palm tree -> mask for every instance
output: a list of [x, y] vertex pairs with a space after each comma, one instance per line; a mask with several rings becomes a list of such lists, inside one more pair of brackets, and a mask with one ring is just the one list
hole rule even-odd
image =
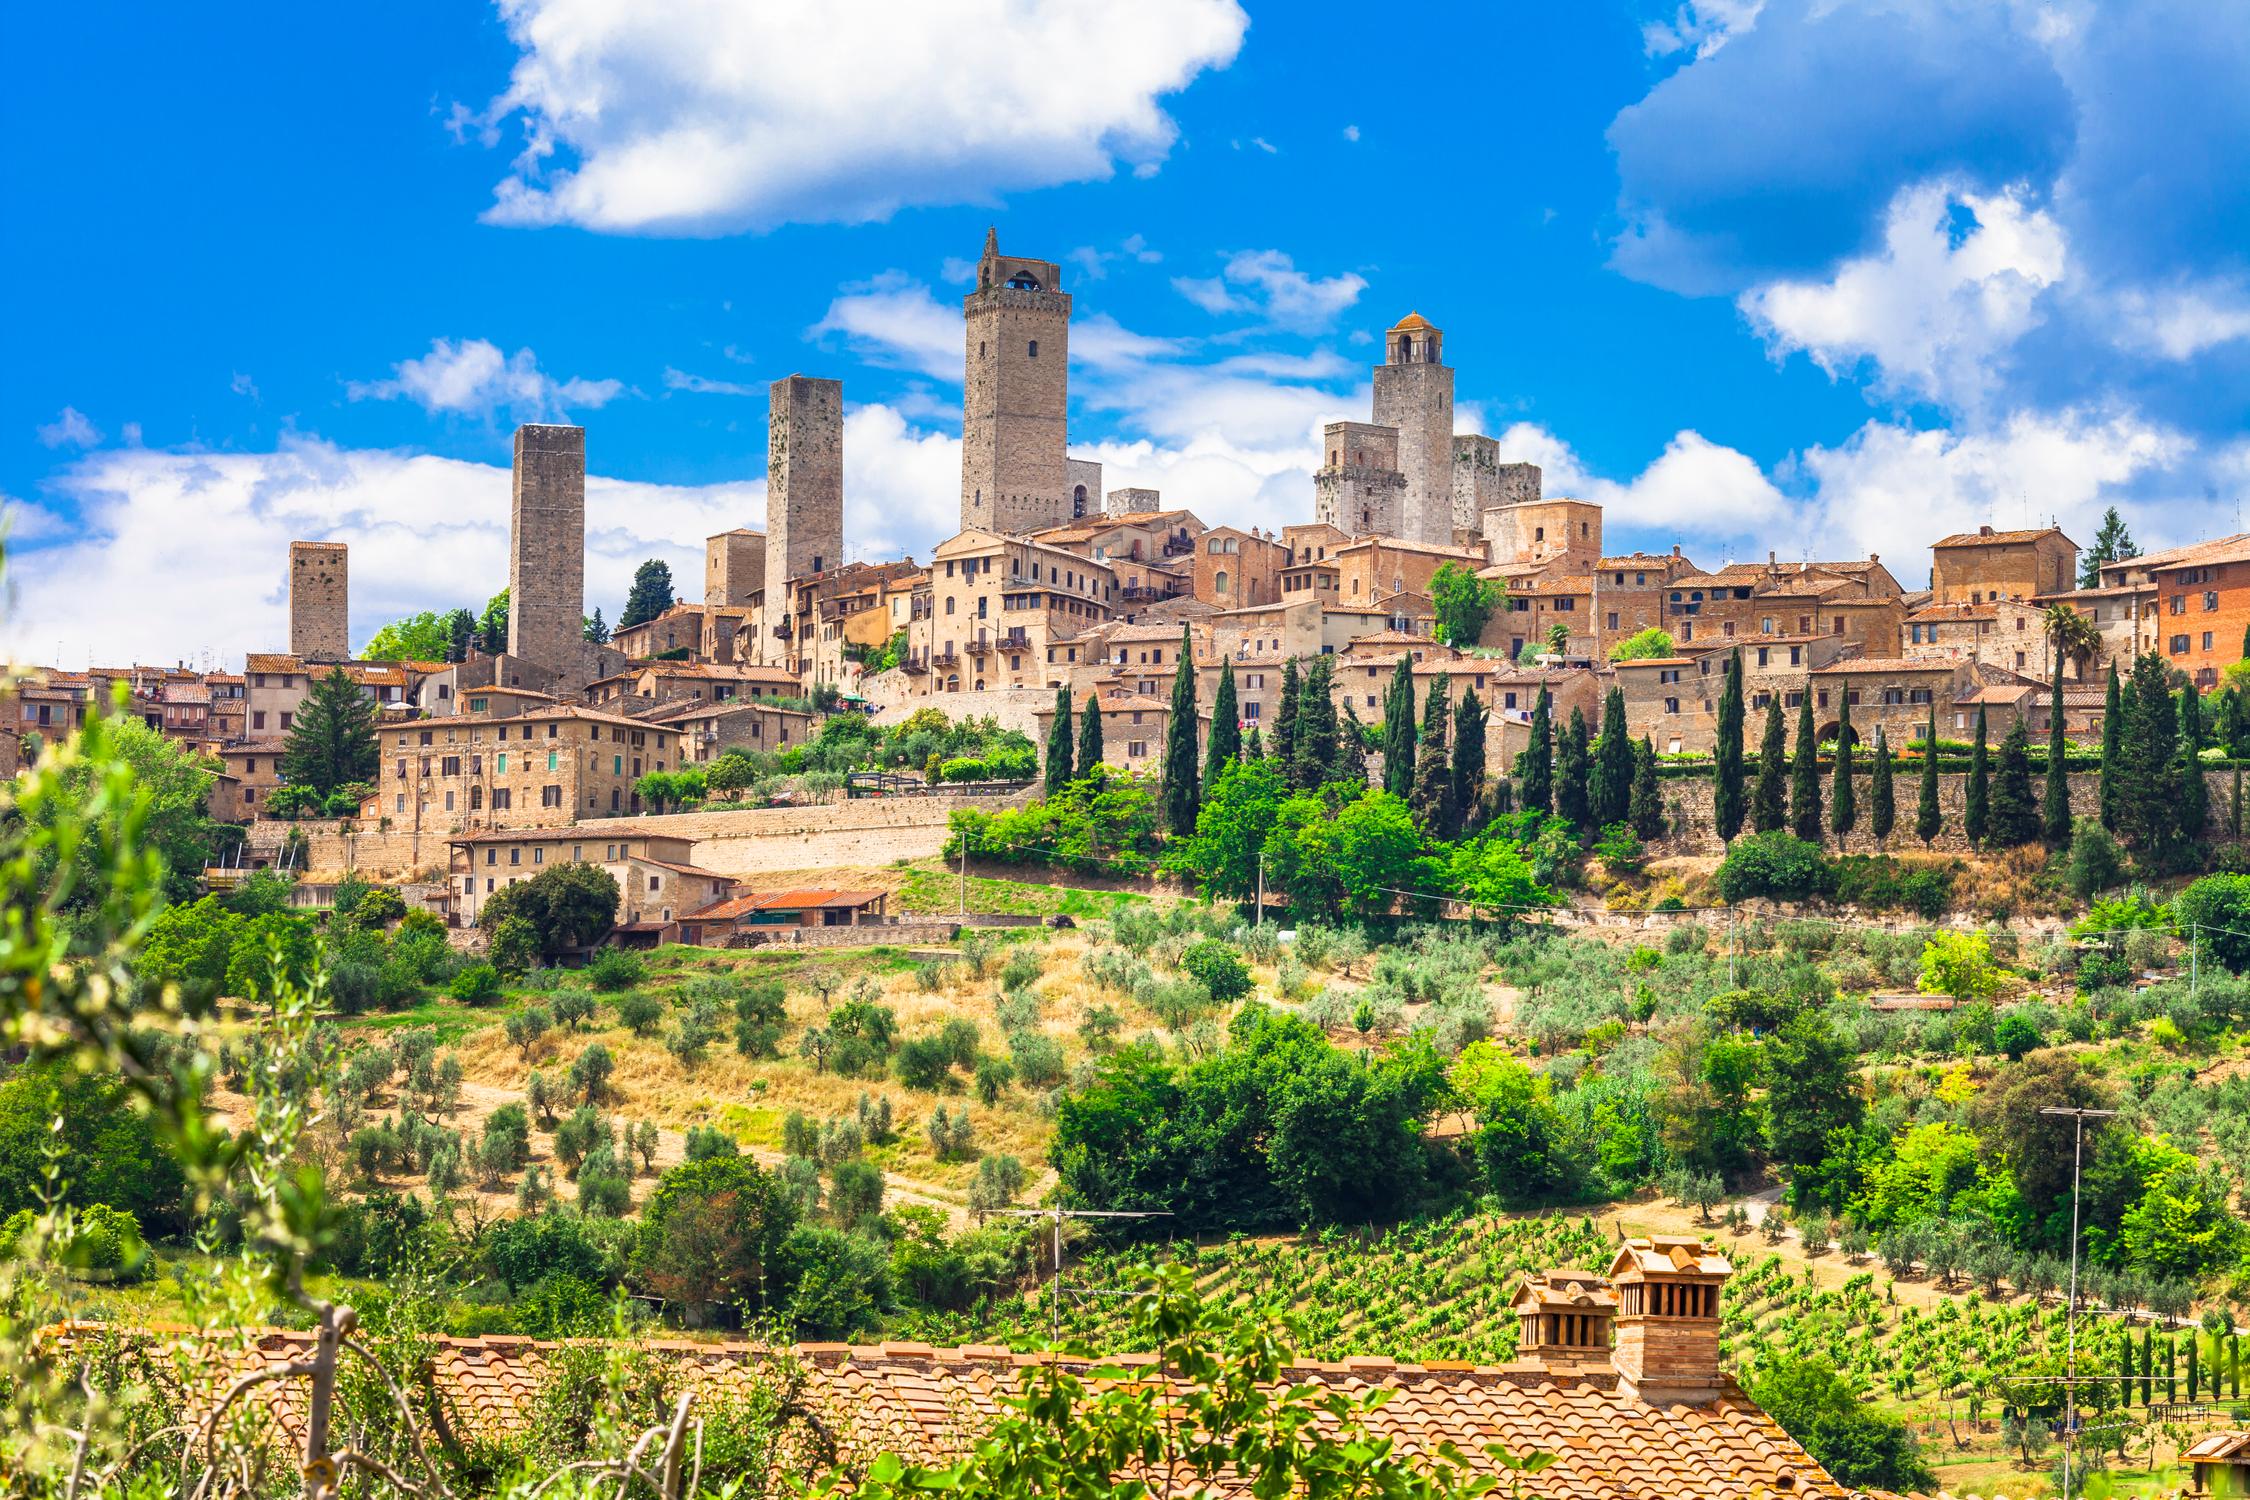
[[2102, 643], [2100, 633], [2092, 619], [2069, 604], [2059, 601], [2046, 607], [2043, 618], [2043, 630], [2052, 644], [2058, 658], [2071, 663], [2078, 678], [2082, 681], [2089, 662], [2099, 655]]

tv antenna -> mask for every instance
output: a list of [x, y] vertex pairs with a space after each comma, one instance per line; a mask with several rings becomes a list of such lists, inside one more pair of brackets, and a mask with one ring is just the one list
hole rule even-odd
[[[1060, 1343], [1059, 1325], [1060, 1309], [1063, 1292], [1062, 1226], [1065, 1219], [1142, 1219], [1173, 1216], [1167, 1211], [1115, 1211], [1081, 1210], [1052, 1207], [1037, 1209], [1006, 1209], [990, 1211], [997, 1216], [1050, 1220], [1052, 1224], [1053, 1281], [1050, 1297], [1050, 1344]], [[1087, 1296], [1126, 1295], [1119, 1292], [1088, 1288], [1078, 1294]]]

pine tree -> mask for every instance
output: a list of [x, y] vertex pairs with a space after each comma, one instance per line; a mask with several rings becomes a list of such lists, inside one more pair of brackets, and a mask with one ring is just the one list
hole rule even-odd
[[2201, 753], [2206, 740], [2203, 710], [2198, 692], [2190, 684], [2179, 693], [2179, 714], [2181, 757], [2178, 782], [2177, 827], [2189, 843], [2200, 843], [2207, 838], [2210, 812], [2208, 786], [2203, 771]]
[[1449, 717], [1446, 690], [1450, 680], [1444, 674], [1434, 675], [1424, 704], [1415, 778], [1409, 802], [1431, 838], [1448, 839], [1453, 836], [1452, 776], [1447, 751], [1447, 721]]
[[1612, 686], [1605, 696], [1600, 731], [1592, 750], [1588, 791], [1589, 817], [1595, 829], [1626, 820], [1629, 815], [1632, 775], [1632, 742], [1627, 725], [1622, 689]]
[[1980, 703], [1973, 737], [1969, 775], [1964, 798], [1964, 833], [1972, 846], [1983, 846], [1989, 832], [1990, 774], [1987, 713], [1984, 706]]
[[1368, 768], [1364, 726], [1347, 698], [1344, 708], [1343, 723], [1339, 729], [1337, 757], [1332, 779], [1359, 789], [1368, 786]]
[[1752, 812], [1754, 831], [1765, 834], [1787, 826], [1787, 790], [1784, 722], [1781, 695], [1776, 693], [1769, 699], [1768, 714], [1761, 741], [1759, 772], [1754, 791]]
[[1582, 832], [1591, 832], [1590, 813], [1588, 731], [1582, 711], [1574, 706], [1567, 727], [1558, 735], [1554, 772], [1555, 814]]
[[1184, 624], [1167, 721], [1163, 769], [1163, 789], [1166, 824], [1174, 839], [1192, 836], [1202, 799], [1198, 763], [1198, 698], [1191, 636]]
[[1266, 756], [1261, 732], [1257, 727], [1253, 726], [1244, 747], [1244, 758], [1246, 762], [1263, 760]]
[[310, 690], [297, 711], [280, 760], [279, 772], [289, 785], [310, 789], [324, 797], [343, 784], [374, 781], [378, 772], [377, 708], [339, 666], [313, 679]]
[[618, 621], [618, 629], [627, 629], [654, 619], [674, 605], [673, 581], [668, 564], [658, 559], [649, 559], [640, 564], [634, 576], [626, 603]]
[[1645, 736], [1634, 745], [1634, 769], [1628, 819], [1637, 836], [1647, 842], [1663, 837], [1665, 826], [1657, 773], [1657, 760], [1651, 737]]
[[1294, 764], [1296, 723], [1300, 709], [1301, 685], [1296, 658], [1292, 657], [1285, 662], [1271, 745], [1273, 754], [1285, 779], [1291, 774]]
[[2033, 795], [2029, 755], [2029, 735], [2027, 723], [2019, 716], [2001, 743], [1988, 813], [1991, 839], [1997, 847], [2010, 848], [2037, 841], [2041, 834], [2040, 809]]
[[1530, 718], [1527, 747], [1522, 756], [1517, 800], [1525, 810], [1549, 814], [1553, 809], [1554, 738], [1552, 730], [1552, 701], [1548, 688], [1541, 686]]
[[1744, 692], [1742, 655], [1739, 647], [1730, 652], [1717, 711], [1717, 739], [1714, 754], [1714, 818], [1716, 830], [1723, 842], [1730, 842], [1739, 833], [1745, 818], [1744, 743]]
[[1876, 749], [1870, 787], [1870, 830], [1879, 847], [1886, 842], [1894, 827], [1896, 815], [1893, 758], [1882, 728], [1878, 725]]
[[2118, 813], [2121, 835], [2159, 868], [2165, 868], [2173, 853], [2180, 809], [2176, 799], [2181, 795], [2177, 762], [2179, 740], [2176, 704], [2170, 686], [2170, 668], [2162, 657], [2152, 652], [2138, 658], [2126, 689], [2125, 720], [2120, 732]]
[[1338, 732], [1332, 683], [1333, 657], [1325, 654], [1314, 658], [1300, 685], [1298, 711], [1294, 727], [1293, 762], [1289, 777], [1293, 785], [1305, 790], [1317, 789], [1333, 778], [1336, 763]]
[[1927, 847], [1932, 842], [1942, 828], [1939, 798], [1937, 725], [1934, 701], [1930, 710], [1923, 746], [1915, 833]]
[[1207, 786], [1215, 785], [1220, 771], [1240, 757], [1241, 737], [1237, 691], [1230, 659], [1222, 657], [1221, 670], [1215, 692], [1204, 779]]
[[1452, 735], [1451, 796], [1457, 824], [1465, 824], [1482, 800], [1486, 773], [1486, 750], [1485, 737], [1487, 714], [1472, 688], [1466, 692], [1455, 709]]
[[1851, 723], [1849, 689], [1843, 689], [1835, 746], [1833, 780], [1828, 816], [1828, 823], [1840, 850], [1857, 821], [1857, 803], [1853, 777], [1853, 752], [1856, 736]]
[[1057, 688], [1054, 714], [1049, 729], [1045, 751], [1043, 790], [1046, 796], [1053, 797], [1073, 779], [1072, 754], [1073, 712], [1069, 689], [1065, 684]]
[[2092, 545], [2081, 558], [2079, 584], [2082, 589], [2100, 587], [2100, 569], [2103, 564], [2127, 559], [2140, 555], [2129, 531], [2116, 507], [2107, 508]]
[[1402, 651], [1390, 683], [1385, 702], [1382, 730], [1383, 786], [1391, 795], [1403, 798], [1411, 792], [1417, 736], [1410, 653]]
[[2113, 659], [2108, 668], [2098, 779], [2099, 797], [2098, 814], [2102, 827], [2114, 833], [2119, 829], [2119, 778], [2122, 773], [2121, 751], [2124, 715], [2120, 679]]
[[2223, 695], [2221, 709], [2221, 739], [2230, 758], [2240, 759], [2250, 754], [2250, 686], [2238, 684]]
[[1075, 773], [1079, 778], [1091, 775], [1104, 758], [1103, 731], [1098, 691], [1090, 691], [1081, 716], [1075, 758]]
[[1790, 817], [1792, 831], [1797, 838], [1816, 843], [1822, 839], [1822, 800], [1817, 759], [1817, 735], [1812, 703], [1812, 694], [1809, 688], [1802, 697], [1795, 741], [1791, 754]]
[[600, 645], [607, 644], [611, 638], [611, 632], [604, 620], [601, 610], [597, 607], [591, 616], [584, 621], [583, 638], [590, 643]]
[[453, 610], [447, 618], [449, 642], [445, 660], [450, 663], [465, 663], [478, 642], [477, 617], [466, 608]]
[[2050, 698], [2050, 725], [2042, 802], [2041, 831], [2043, 841], [2048, 847], [2060, 849], [2069, 843], [2072, 825], [2067, 772], [2067, 753], [2062, 661], [2058, 659], [2054, 669]]

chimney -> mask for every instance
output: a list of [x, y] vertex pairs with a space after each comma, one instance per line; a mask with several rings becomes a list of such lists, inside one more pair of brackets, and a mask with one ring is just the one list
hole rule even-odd
[[1614, 1363], [1621, 1393], [1650, 1405], [1704, 1405], [1718, 1399], [1724, 1386], [1719, 1364], [1721, 1288], [1733, 1271], [1728, 1259], [1696, 1237], [1659, 1236], [1629, 1240], [1620, 1246], [1608, 1270], [1618, 1301]]
[[1603, 1276], [1574, 1268], [1558, 1268], [1524, 1280], [1509, 1303], [1519, 1322], [1518, 1357], [1539, 1361], [1558, 1374], [1604, 1369], [1610, 1362], [1612, 1333], [1618, 1309], [1618, 1295]]
[[1988, 524], [1980, 525], [1978, 534], [1982, 537], [1989, 537], [1994, 535], [1994, 528]]

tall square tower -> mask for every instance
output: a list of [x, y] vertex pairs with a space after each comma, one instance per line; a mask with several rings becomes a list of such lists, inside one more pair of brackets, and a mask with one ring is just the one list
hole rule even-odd
[[1498, 444], [1494, 439], [1481, 435], [1457, 434], [1452, 438], [1452, 526], [1455, 532], [1481, 533], [1483, 511], [1501, 503], [1501, 481]]
[[1057, 263], [1000, 255], [995, 231], [988, 230], [974, 291], [964, 298], [965, 344], [961, 525], [1022, 534], [1070, 520], [1071, 493], [1066, 452], [1068, 332], [1072, 298], [1061, 290]]
[[509, 653], [559, 672], [577, 668], [583, 643], [585, 504], [585, 430], [576, 426], [525, 424], [516, 430], [512, 471], [509, 637]]
[[1373, 369], [1373, 422], [1398, 430], [1398, 467], [1405, 477], [1405, 493], [1397, 536], [1420, 543], [1450, 545], [1454, 526], [1453, 435], [1454, 371], [1442, 363], [1442, 331], [1413, 311], [1386, 333], [1386, 362]]
[[1406, 480], [1399, 467], [1400, 434], [1394, 427], [1372, 424], [1333, 421], [1323, 429], [1323, 465], [1315, 474], [1314, 522], [1332, 526], [1352, 536], [1378, 535], [1404, 537], [1400, 520], [1407, 492]]
[[763, 589], [766, 540], [764, 534], [743, 527], [707, 538], [704, 602], [707, 606], [745, 606], [753, 595]]
[[764, 569], [774, 585], [836, 568], [843, 560], [842, 381], [793, 374], [773, 382], [770, 391], [767, 518]]
[[290, 546], [289, 592], [291, 653], [310, 661], [342, 661], [350, 658], [348, 623], [348, 549], [345, 543], [293, 541]]

